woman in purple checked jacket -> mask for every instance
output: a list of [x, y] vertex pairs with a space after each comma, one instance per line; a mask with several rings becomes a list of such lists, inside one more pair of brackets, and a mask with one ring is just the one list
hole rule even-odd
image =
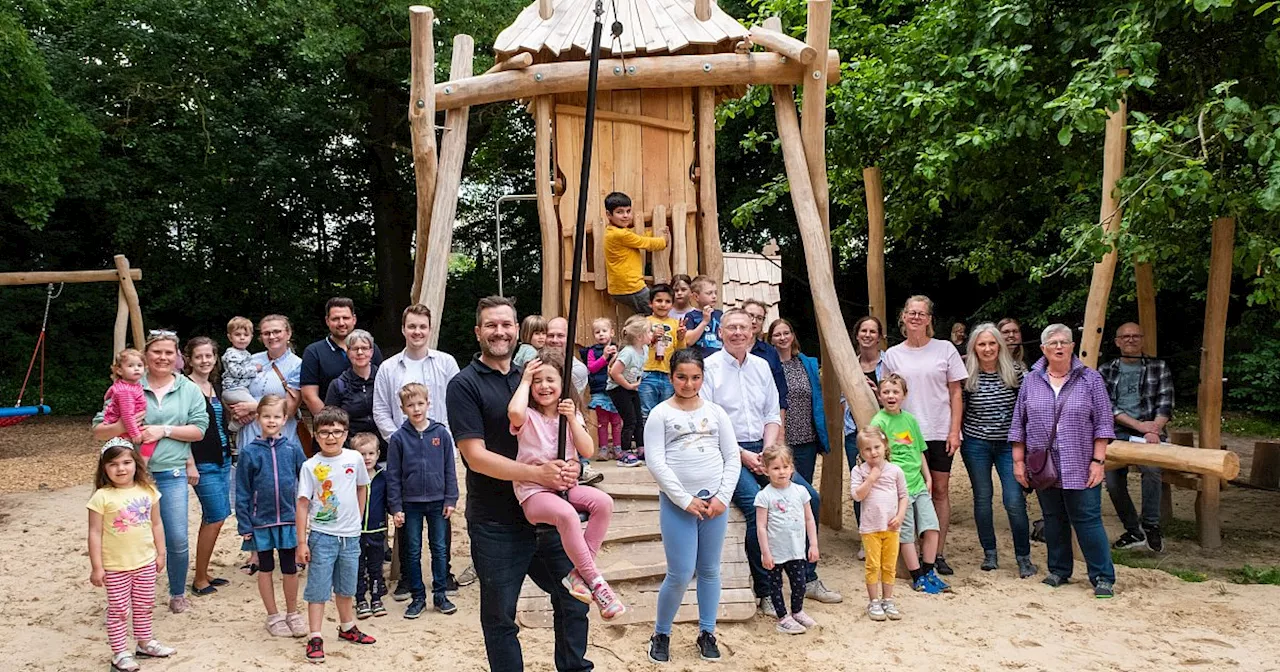
[[1112, 408], [1102, 376], [1074, 356], [1072, 330], [1063, 324], [1052, 324], [1042, 332], [1041, 349], [1043, 356], [1025, 376], [1019, 392], [1009, 436], [1013, 449], [1015, 478], [1026, 488], [1038, 474], [1028, 472], [1028, 454], [1049, 450], [1049, 469], [1056, 469], [1057, 478], [1047, 485], [1041, 483], [1036, 492], [1042, 509], [1049, 573], [1042, 582], [1055, 588], [1069, 582], [1073, 567], [1072, 534], [1074, 530], [1086, 562], [1095, 597], [1108, 599], [1114, 595], [1115, 573], [1106, 532], [1101, 519], [1101, 494], [1107, 445], [1114, 437]]

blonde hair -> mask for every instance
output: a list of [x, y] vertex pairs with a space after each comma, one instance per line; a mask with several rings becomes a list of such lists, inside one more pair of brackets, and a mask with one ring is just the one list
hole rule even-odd
[[360, 432], [350, 439], [351, 448], [358, 451], [371, 445], [376, 452], [379, 448], [378, 436], [370, 432]]
[[129, 357], [135, 357], [145, 366], [145, 359], [142, 353], [136, 349], [126, 348], [115, 354], [111, 368], [111, 378], [113, 381], [120, 380], [123, 368]]
[[907, 336], [905, 320], [905, 315], [910, 305], [916, 302], [920, 302], [925, 304], [929, 319], [926, 325], [926, 333], [929, 338], [934, 337], [933, 313], [934, 309], [934, 305], [931, 299], [924, 295], [913, 295], [906, 300], [900, 313], [898, 320], [900, 331], [903, 336]]
[[608, 326], [609, 330], [612, 332], [615, 328], [613, 320], [607, 317], [598, 317], [592, 320], [591, 324], [593, 332], [597, 325], [603, 323]]
[[976, 342], [981, 335], [990, 334], [995, 340], [998, 346], [997, 372], [1007, 388], [1016, 389], [1020, 386], [1021, 378], [1015, 364], [1011, 351], [997, 327], [993, 323], [987, 322], [978, 325], [974, 328], [968, 339], [966, 351], [967, 355], [965, 360], [968, 376], [963, 387], [970, 392], [976, 392], [978, 388], [980, 364], [975, 353]]
[[625, 321], [622, 331], [622, 339], [625, 344], [635, 347], [650, 328], [646, 317], [641, 315], [633, 315]]
[[762, 454], [762, 462], [763, 466], [767, 467], [776, 461], [781, 460], [790, 465], [794, 465], [794, 460], [792, 451], [786, 444], [774, 444], [765, 448]]
[[897, 373], [893, 372], [886, 375], [880, 382], [880, 386], [887, 384], [893, 384], [898, 386], [901, 390], [904, 396], [908, 394], [908, 385], [906, 379]]
[[694, 277], [690, 283], [690, 288], [693, 293], [698, 293], [707, 288], [716, 286], [716, 281], [708, 275], [699, 275]]
[[876, 425], [870, 425], [858, 429], [856, 441], [859, 453], [873, 442], [878, 442], [884, 449], [886, 461], [890, 457], [891, 448], [888, 438], [882, 428]]
[[531, 343], [532, 337], [536, 334], [540, 333], [545, 334], [548, 330], [548, 322], [542, 315], [532, 314], [526, 316], [521, 323], [519, 338], [522, 343]]
[[420, 397], [425, 401], [429, 401], [428, 391], [424, 385], [414, 382], [410, 382], [401, 387], [398, 393], [399, 400], [402, 408], [407, 404], [409, 400], [415, 397]]
[[254, 325], [249, 319], [242, 316], [235, 316], [228, 321], [226, 329], [227, 336], [230, 337], [235, 333], [241, 330], [246, 330], [252, 336], [254, 332]]
[[287, 410], [286, 400], [281, 396], [273, 394], [267, 394], [260, 399], [257, 405], [257, 413], [261, 414], [265, 409], [277, 406], [281, 407], [282, 411]]

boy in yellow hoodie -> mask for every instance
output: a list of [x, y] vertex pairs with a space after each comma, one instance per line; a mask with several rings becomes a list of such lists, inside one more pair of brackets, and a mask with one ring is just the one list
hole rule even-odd
[[615, 302], [632, 310], [639, 315], [651, 315], [649, 303], [649, 288], [645, 285], [642, 250], [657, 251], [665, 249], [669, 243], [666, 237], [639, 235], [632, 230], [634, 225], [631, 199], [625, 193], [613, 192], [606, 196], [605, 201], [608, 223], [605, 233], [604, 246], [608, 293]]

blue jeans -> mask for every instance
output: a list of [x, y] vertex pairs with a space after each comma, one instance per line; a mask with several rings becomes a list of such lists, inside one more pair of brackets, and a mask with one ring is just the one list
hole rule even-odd
[[414, 600], [425, 600], [426, 592], [422, 570], [423, 529], [425, 520], [430, 550], [430, 560], [433, 600], [439, 601], [444, 598], [448, 573], [448, 554], [446, 540], [449, 534], [448, 520], [443, 516], [444, 501], [432, 502], [405, 502], [404, 507], [405, 522], [404, 527], [405, 552], [403, 572]]
[[[743, 513], [746, 527], [745, 542], [747, 559], [752, 574], [754, 594], [758, 597], [769, 597], [769, 573], [761, 565], [761, 552], [756, 527], [755, 497], [768, 482], [767, 476], [754, 474], [743, 465], [731, 500], [733, 505]], [[791, 481], [807, 488], [811, 497], [810, 503], [815, 519], [819, 516], [820, 501], [818, 492], [799, 474], [793, 472]], [[763, 448], [763, 441], [739, 443], [741, 449], [759, 453]], [[817, 580], [816, 563], [807, 563], [806, 581]]]
[[204, 463], [197, 463], [196, 467], [200, 477], [198, 482], [193, 488], [202, 508], [202, 526], [223, 522], [230, 514], [229, 477], [231, 469], [231, 463], [229, 457], [222, 464]]
[[643, 376], [638, 389], [641, 407], [641, 415], [646, 418], [654, 407], [673, 396], [674, 390], [668, 374], [656, 371], [646, 371]]
[[1030, 527], [1024, 492], [1014, 476], [1012, 449], [1008, 442], [965, 438], [962, 443], [960, 451], [973, 489], [974, 515], [980, 543], [984, 551], [996, 551], [996, 540], [993, 521], [993, 484], [991, 473], [994, 467], [1001, 483], [1003, 506], [1008, 517], [1016, 556], [1022, 557], [1030, 555]]
[[186, 581], [189, 559], [188, 534], [188, 486], [185, 468], [152, 473], [160, 496], [159, 511], [164, 529], [166, 553], [166, 571], [168, 579], [170, 597], [182, 596], [186, 590]]
[[1044, 519], [1044, 533], [1047, 549], [1048, 571], [1065, 579], [1071, 577], [1073, 565], [1072, 531], [1074, 531], [1085, 559], [1090, 582], [1096, 585], [1100, 579], [1115, 584], [1115, 573], [1110, 551], [1109, 542], [1101, 517], [1101, 485], [1083, 490], [1066, 490], [1055, 487], [1038, 490], [1037, 493]]
[[821, 444], [816, 441], [791, 445], [793, 455], [794, 471], [808, 482], [812, 483], [818, 455], [821, 451]]
[[660, 524], [667, 566], [667, 571], [659, 592], [654, 632], [670, 636], [673, 622], [690, 582], [696, 574], [699, 630], [714, 633], [721, 592], [720, 564], [728, 517], [727, 513], [710, 519], [700, 520], [675, 504], [664, 493], [660, 497]]
[[[1105, 485], [1115, 509], [1126, 531], [1138, 536], [1144, 536], [1143, 528], [1157, 527], [1160, 523], [1160, 512], [1162, 496], [1162, 487], [1161, 468], [1152, 466], [1136, 465], [1136, 467], [1127, 466], [1107, 471], [1105, 477]], [[1141, 475], [1141, 519], [1136, 511], [1128, 490], [1128, 476], [1132, 468], [1137, 468]]]
[[526, 523], [502, 524], [467, 521], [473, 565], [480, 584], [480, 619], [489, 667], [494, 672], [519, 672], [525, 668], [515, 620], [518, 601], [526, 574], [550, 597], [553, 609], [554, 663], [559, 672], [591, 671], [594, 665], [585, 658], [588, 639], [588, 606], [572, 597], [560, 582], [574, 567], [562, 547], [559, 533], [552, 527], [537, 528]]
[[314, 530], [310, 530], [307, 542], [311, 554], [311, 558], [307, 568], [307, 580], [303, 596], [304, 601], [311, 603], [326, 603], [333, 594], [343, 597], [353, 597], [356, 593], [360, 552], [360, 537], [340, 537]]

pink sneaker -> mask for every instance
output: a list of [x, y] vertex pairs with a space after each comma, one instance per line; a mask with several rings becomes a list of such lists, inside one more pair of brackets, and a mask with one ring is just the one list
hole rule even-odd
[[602, 617], [607, 621], [625, 613], [626, 608], [617, 597], [608, 584], [601, 578], [595, 585], [592, 593], [592, 597], [598, 606]]
[[575, 568], [570, 573], [563, 577], [561, 582], [572, 597], [584, 603], [590, 604], [592, 600], [592, 592]]
[[795, 620], [807, 629], [814, 627], [817, 625], [816, 621], [803, 611], [792, 613], [791, 615]]

